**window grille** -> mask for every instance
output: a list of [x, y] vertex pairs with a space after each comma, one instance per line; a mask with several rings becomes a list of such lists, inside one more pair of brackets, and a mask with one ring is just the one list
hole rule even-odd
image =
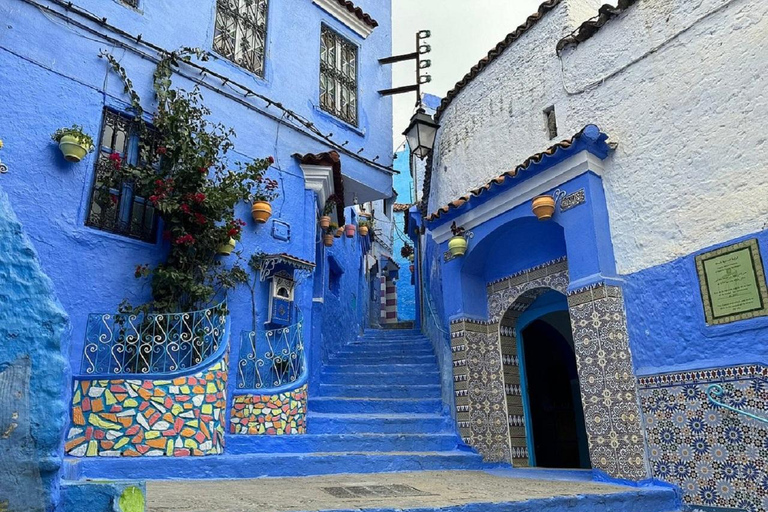
[[323, 25], [321, 33], [320, 76], [320, 108], [353, 125], [357, 126], [357, 46]]
[[264, 65], [267, 30], [267, 22], [268, 0], [217, 0], [216, 17], [213, 45], [213, 50], [235, 63], [261, 76], [264, 76]]
[[[104, 118], [91, 198], [86, 225], [102, 230], [154, 243], [156, 237], [157, 217], [155, 210], [146, 199], [133, 193], [133, 184], [127, 181], [116, 182], [113, 176], [114, 165], [109, 158], [112, 153], [119, 154], [124, 165], [135, 165], [138, 161], [141, 140], [136, 125], [131, 117], [106, 109], [104, 113]], [[154, 139], [155, 134], [151, 129], [148, 136]]]

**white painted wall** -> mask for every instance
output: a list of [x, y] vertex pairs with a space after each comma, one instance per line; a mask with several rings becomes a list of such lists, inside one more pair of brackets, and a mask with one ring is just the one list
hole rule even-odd
[[554, 46], [561, 37], [597, 11], [584, 8], [594, 3], [590, 0], [569, 0], [560, 5], [513, 45], [458, 96], [442, 117], [429, 204], [430, 212], [523, 162], [527, 157], [550, 146], [542, 109], [555, 104], [560, 139], [571, 136], [589, 123], [597, 124], [620, 147], [605, 163], [604, 178], [618, 272], [629, 273], [667, 262], [713, 244], [761, 230], [768, 219], [768, 147], [765, 124], [768, 120], [768, 3], [755, 0], [642, 0], [600, 29], [591, 39], [557, 57]]

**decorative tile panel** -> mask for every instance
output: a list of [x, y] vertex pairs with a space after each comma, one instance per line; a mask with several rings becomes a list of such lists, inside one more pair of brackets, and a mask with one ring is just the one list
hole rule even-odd
[[760, 365], [741, 366], [649, 376], [638, 379], [645, 426], [648, 439], [651, 470], [654, 477], [681, 487], [685, 504], [694, 509], [705, 506], [708, 511], [714, 507], [759, 512], [768, 511], [768, 425], [744, 415], [725, 409], [708, 401], [706, 390], [712, 383], [722, 386], [724, 395], [719, 401], [756, 415], [768, 418], [768, 367]]
[[67, 455], [79, 457], [105, 456], [110, 457], [166, 456], [173, 457], [215, 455], [223, 453], [224, 445], [227, 374], [227, 356], [220, 361], [195, 375], [175, 378], [171, 380], [76, 380], [73, 393], [71, 425], [64, 444]]
[[306, 384], [294, 390], [274, 395], [236, 395], [233, 400], [230, 422], [230, 432], [234, 434], [261, 435], [297, 435], [306, 433], [307, 387]]
[[[525, 419], [520, 394], [519, 362], [516, 349], [515, 324], [520, 315], [541, 295], [551, 290], [567, 294], [569, 283], [567, 261], [562, 258], [490, 283], [487, 288], [489, 321], [458, 319], [451, 323], [457, 415], [462, 436], [466, 442], [478, 450], [487, 461], [514, 461], [518, 466], [528, 455], [524, 434]], [[622, 294], [620, 288], [598, 285], [568, 296], [592, 465], [614, 477], [638, 480], [646, 478], [648, 474], [638, 398], [631, 361]]]

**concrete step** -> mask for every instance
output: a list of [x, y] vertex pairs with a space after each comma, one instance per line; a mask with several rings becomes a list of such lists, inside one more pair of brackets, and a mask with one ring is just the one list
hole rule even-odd
[[318, 396], [323, 397], [329, 396], [333, 397], [356, 398], [397, 398], [420, 399], [439, 399], [441, 396], [441, 388], [439, 384], [427, 385], [390, 385], [375, 383], [370, 384], [349, 385], [345, 384], [321, 384]]
[[210, 512], [303, 511], [420, 512], [431, 511], [450, 512], [673, 512], [682, 508], [673, 489], [660, 487], [630, 487], [585, 481], [530, 479], [520, 476], [498, 476], [502, 471], [494, 470], [489, 472], [467, 471], [426, 471], [389, 473], [345, 474], [298, 478], [275, 478], [248, 480], [170, 481], [147, 481], [147, 509], [152, 511], [177, 512]]
[[437, 433], [442, 434], [453, 433], [453, 423], [449, 417], [438, 414], [394, 414], [378, 413], [360, 414], [322, 413], [310, 412], [307, 417], [307, 431], [316, 434], [351, 434], [366, 433], [389, 434], [430, 434]]
[[392, 399], [380, 398], [376, 399], [368, 398], [319, 397], [318, 397], [310, 397], [308, 403], [309, 412], [327, 413], [348, 414], [437, 414], [441, 412], [443, 407], [441, 399]]
[[409, 452], [368, 452], [247, 454], [200, 457], [162, 457], [162, 470], [158, 471], [159, 463], [156, 457], [116, 458], [103, 457], [81, 458], [72, 462], [68, 477], [73, 480], [95, 479], [104, 480], [134, 480], [191, 479], [195, 480], [216, 479], [237, 479], [270, 477], [323, 475], [353, 472], [360, 473], [373, 473], [427, 470], [477, 470], [486, 467], [479, 455], [465, 450]]
[[347, 356], [337, 355], [330, 356], [328, 360], [329, 364], [342, 364], [347, 365], [354, 364], [358, 365], [381, 364], [437, 364], [435, 354], [421, 355], [400, 354], [386, 356], [378, 354], [352, 354]]
[[392, 384], [411, 385], [440, 384], [440, 376], [438, 371], [413, 373], [407, 372], [397, 372], [377, 373], [361, 371], [354, 371], [354, 368], [347, 372], [323, 372], [319, 381], [323, 384], [342, 384], [346, 385], [365, 384]]
[[453, 433], [418, 434], [398, 433], [348, 433], [318, 434], [312, 434], [285, 436], [264, 436], [228, 435], [226, 441], [226, 452], [230, 454], [273, 453], [360, 452], [373, 452], [448, 451], [457, 449], [460, 439]]

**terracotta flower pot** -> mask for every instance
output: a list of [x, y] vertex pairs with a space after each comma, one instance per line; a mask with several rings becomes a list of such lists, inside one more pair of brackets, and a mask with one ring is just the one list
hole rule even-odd
[[370, 229], [366, 226], [360, 226], [359, 229], [360, 236], [364, 236], [362, 237], [368, 236], [369, 230]]
[[334, 235], [335, 238], [341, 238], [344, 233], [344, 228], [340, 227], [339, 228], [335, 230]]
[[555, 212], [555, 201], [554, 197], [547, 195], [542, 195], [533, 199], [532, 206], [532, 211], [540, 221], [550, 220]]
[[325, 247], [329, 247], [333, 246], [334, 242], [334, 235], [330, 233], [327, 233], [323, 235], [323, 240]]
[[69, 162], [76, 163], [81, 161], [87, 154], [89, 148], [82, 144], [76, 136], [70, 135], [64, 135], [59, 140], [59, 147], [65, 159]]
[[217, 251], [218, 254], [224, 256], [230, 256], [236, 247], [236, 240], [231, 237], [227, 243], [220, 246]]
[[352, 238], [355, 236], [356, 230], [356, 226], [353, 224], [347, 224], [344, 229], [346, 238]]
[[319, 220], [319, 224], [322, 229], [328, 229], [330, 226], [331, 221], [331, 217], [329, 216], [321, 216]]
[[254, 220], [258, 223], [266, 223], [272, 214], [272, 209], [270, 203], [263, 201], [255, 201], [252, 206], [252, 216]]
[[463, 256], [466, 252], [468, 244], [466, 239], [462, 236], [455, 236], [450, 239], [448, 246], [450, 252], [454, 257], [458, 257]]

